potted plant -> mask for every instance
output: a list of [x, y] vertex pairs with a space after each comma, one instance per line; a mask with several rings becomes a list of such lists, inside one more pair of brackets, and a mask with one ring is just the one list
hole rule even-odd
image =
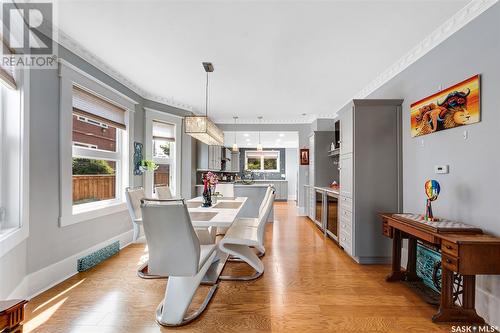
[[154, 162], [151, 160], [142, 160], [139, 168], [142, 172], [149, 171], [153, 171], [158, 169], [159, 165], [158, 165]]

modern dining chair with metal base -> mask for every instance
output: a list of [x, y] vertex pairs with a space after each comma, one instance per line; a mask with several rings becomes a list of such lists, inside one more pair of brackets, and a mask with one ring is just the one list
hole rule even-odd
[[194, 229], [186, 206], [183, 199], [173, 199], [169, 200], [142, 200], [141, 204], [144, 230], [149, 250], [149, 274], [168, 277], [164, 298], [157, 308], [156, 313], [156, 321], [163, 326], [180, 326], [191, 322], [203, 313], [218, 287], [217, 283], [212, 286], [200, 307], [192, 314], [186, 317], [186, 313], [195, 293], [199, 286], [204, 276], [216, 257], [215, 244], [201, 245]]
[[238, 258], [249, 265], [255, 270], [254, 274], [247, 276], [220, 276], [219, 280], [227, 280], [246, 281], [256, 279], [262, 275], [264, 271], [264, 266], [258, 255], [254, 249], [257, 249], [261, 253], [265, 253], [264, 238], [265, 228], [268, 216], [273, 206], [275, 195], [275, 191], [271, 190], [270, 194], [264, 203], [263, 208], [260, 212], [259, 218], [256, 219], [256, 223], [252, 225], [237, 223], [241, 220], [236, 220], [226, 233], [223, 239], [219, 243], [219, 249], [223, 252], [228, 254], [234, 258]]
[[[235, 224], [238, 225], [243, 225], [247, 226], [258, 227], [260, 222], [258, 218], [238, 218]], [[259, 208], [259, 217], [263, 212], [266, 207], [267, 202], [270, 196], [275, 189], [272, 185], [269, 185], [266, 190], [266, 192], [262, 201]], [[231, 255], [228, 261], [233, 262], [245, 262], [242, 259]], [[263, 244], [264, 242], [264, 234], [265, 228], [261, 228], [260, 242]], [[265, 248], [256, 253], [259, 258], [262, 258], [265, 254]], [[269, 218], [270, 211], [266, 217], [266, 222]]]

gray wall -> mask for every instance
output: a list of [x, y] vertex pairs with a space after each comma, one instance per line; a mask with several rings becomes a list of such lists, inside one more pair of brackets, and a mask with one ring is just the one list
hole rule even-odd
[[[500, 4], [497, 4], [487, 11], [372, 94], [368, 98], [404, 98], [402, 123], [403, 131], [403, 203], [405, 212], [423, 213], [425, 208], [424, 180], [432, 178], [439, 181], [441, 185], [441, 195], [433, 204], [434, 215], [459, 220], [479, 227], [500, 237], [500, 209], [499, 200], [500, 176], [500, 157], [498, 146], [500, 131], [499, 93], [500, 87]], [[436, 92], [441, 84], [444, 89], [475, 74], [481, 74], [481, 97], [482, 118], [480, 123], [447, 130], [416, 138], [410, 137], [410, 104]], [[487, 317], [490, 324], [500, 325], [500, 276], [481, 276], [478, 281], [477, 304], [479, 312]], [[451, 173], [444, 175], [436, 175], [433, 167], [438, 164], [449, 164]], [[468, 131], [469, 139], [463, 140], [463, 131]]]
[[[1, 279], [0, 299], [7, 297], [22, 280], [24, 276], [62, 260], [131, 229], [131, 223], [127, 211], [61, 228], [58, 223], [59, 211], [59, 86], [58, 70], [30, 70], [30, 77], [30, 205], [29, 209], [30, 223], [30, 237], [0, 259], [0, 268], [3, 273], [8, 269], [9, 274]], [[58, 56], [122, 93], [139, 102], [134, 113], [134, 141], [144, 142], [144, 105], [161, 111], [179, 115], [191, 114], [190, 112], [143, 99], [129, 89], [64, 48], [60, 47]], [[191, 168], [193, 161], [192, 141], [190, 137], [183, 137], [183, 154], [182, 169]], [[191, 192], [191, 173], [186, 171], [183, 175], [183, 185], [182, 192]], [[130, 181], [133, 186], [143, 185], [143, 176], [135, 176]]]

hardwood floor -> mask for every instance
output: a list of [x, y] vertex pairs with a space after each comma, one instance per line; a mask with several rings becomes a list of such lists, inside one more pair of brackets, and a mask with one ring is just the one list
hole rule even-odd
[[[27, 308], [25, 332], [159, 332], [163, 331], [212, 332], [423, 332], [450, 332], [450, 326], [433, 324], [430, 317], [437, 310], [427, 304], [405, 286], [399, 283], [390, 284], [383, 281], [391, 268], [387, 265], [358, 265], [347, 256], [331, 241], [325, 238], [308, 218], [296, 216], [296, 208], [293, 204], [276, 203], [275, 210], [276, 223], [268, 225], [266, 240], [267, 253], [263, 260], [266, 271], [260, 279], [250, 282], [221, 281], [217, 292], [205, 313], [196, 321], [186, 326], [166, 329], [158, 326], [154, 319], [155, 308], [164, 296], [166, 280], [144, 280], [136, 277], [136, 268], [146, 255], [144, 244], [134, 244], [124, 249], [117, 255], [87, 272], [78, 274], [31, 300]], [[251, 272], [244, 263], [228, 263], [224, 273], [240, 273]], [[209, 287], [201, 287], [196, 296], [195, 303], [202, 299]]]

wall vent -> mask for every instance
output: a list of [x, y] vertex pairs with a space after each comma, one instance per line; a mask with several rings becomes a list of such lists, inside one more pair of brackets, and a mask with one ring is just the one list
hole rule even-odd
[[119, 241], [116, 241], [88, 255], [77, 260], [77, 268], [78, 272], [82, 272], [87, 270], [95, 266], [116, 254], [120, 251]]

